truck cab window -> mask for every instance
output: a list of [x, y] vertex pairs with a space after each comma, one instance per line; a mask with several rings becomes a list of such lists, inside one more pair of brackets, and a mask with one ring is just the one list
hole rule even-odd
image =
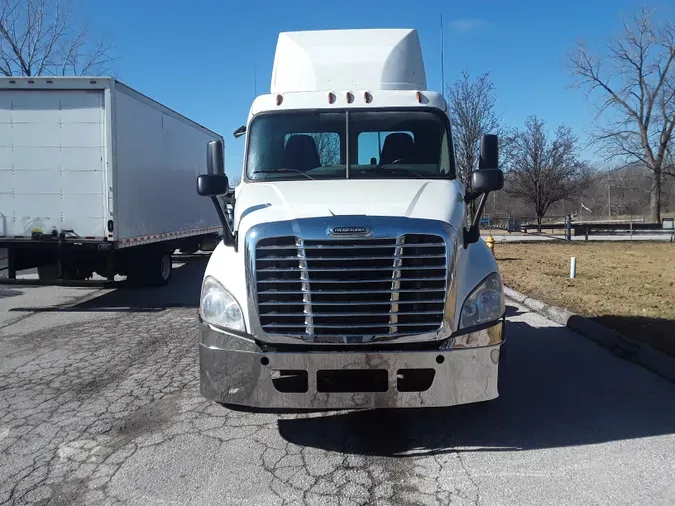
[[308, 170], [320, 167], [339, 165], [341, 159], [340, 144], [340, 135], [335, 132], [325, 132], [311, 133], [289, 133], [285, 135], [284, 149], [285, 165], [295, 168]]
[[313, 179], [334, 179], [344, 177], [345, 170], [344, 159], [344, 133], [346, 129], [344, 112], [320, 112], [305, 111], [277, 113], [262, 115], [252, 121], [250, 128], [246, 164], [248, 178], [257, 181]]
[[[393, 134], [402, 133], [409, 136], [414, 144], [414, 136], [412, 132], [368, 131], [363, 131], [358, 134], [358, 165], [376, 165], [380, 163], [383, 147], [387, 142], [387, 138]], [[391, 143], [392, 139], [388, 141]]]
[[452, 173], [453, 169], [450, 146], [447, 132], [444, 132], [443, 139], [441, 144], [440, 161], [440, 171], [444, 174]]

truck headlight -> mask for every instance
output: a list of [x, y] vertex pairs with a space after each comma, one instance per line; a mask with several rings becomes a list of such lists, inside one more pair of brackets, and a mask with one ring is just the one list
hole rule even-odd
[[212, 276], [207, 276], [203, 283], [200, 300], [200, 305], [199, 309], [201, 318], [205, 322], [224, 329], [239, 331], [245, 332], [245, 325], [242, 310], [235, 298], [217, 282]]
[[502, 315], [504, 311], [503, 293], [500, 276], [497, 272], [493, 272], [484, 279], [471, 293], [465, 301], [462, 309], [460, 327], [463, 328], [468, 328], [499, 319]]

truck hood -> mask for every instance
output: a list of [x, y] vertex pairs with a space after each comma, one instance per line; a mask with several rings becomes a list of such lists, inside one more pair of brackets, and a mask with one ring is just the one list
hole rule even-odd
[[243, 183], [236, 188], [236, 200], [234, 220], [235, 226], [241, 236], [251, 227], [263, 222], [295, 220], [304, 218], [347, 215], [407, 217], [445, 221], [459, 228], [464, 214], [463, 185], [456, 180], [352, 180], [321, 180]]

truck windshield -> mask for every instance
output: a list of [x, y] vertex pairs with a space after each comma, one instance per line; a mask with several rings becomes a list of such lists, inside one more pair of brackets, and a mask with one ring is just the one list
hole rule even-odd
[[265, 181], [319, 179], [398, 179], [402, 178], [455, 179], [454, 158], [452, 154], [452, 144], [446, 118], [442, 113], [429, 110], [381, 110], [375, 111], [341, 110], [337, 111], [300, 111], [263, 114], [253, 120], [248, 129], [248, 144], [246, 160], [246, 175], [252, 181]]

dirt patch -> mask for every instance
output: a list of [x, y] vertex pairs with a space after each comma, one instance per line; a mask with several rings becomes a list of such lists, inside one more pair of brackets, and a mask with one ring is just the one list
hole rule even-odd
[[176, 413], [177, 404], [175, 398], [169, 396], [164, 398], [150, 403], [144, 406], [130, 414], [119, 428], [119, 432], [129, 439], [133, 439], [140, 436], [155, 432], [163, 428], [169, 424]]
[[[507, 286], [553, 305], [562, 307], [591, 318], [632, 338], [646, 343], [675, 357], [675, 244], [640, 242], [546, 243], [500, 243], [495, 245], [495, 253], [504, 282]], [[570, 259], [573, 255], [577, 260], [577, 278], [570, 279]]]

